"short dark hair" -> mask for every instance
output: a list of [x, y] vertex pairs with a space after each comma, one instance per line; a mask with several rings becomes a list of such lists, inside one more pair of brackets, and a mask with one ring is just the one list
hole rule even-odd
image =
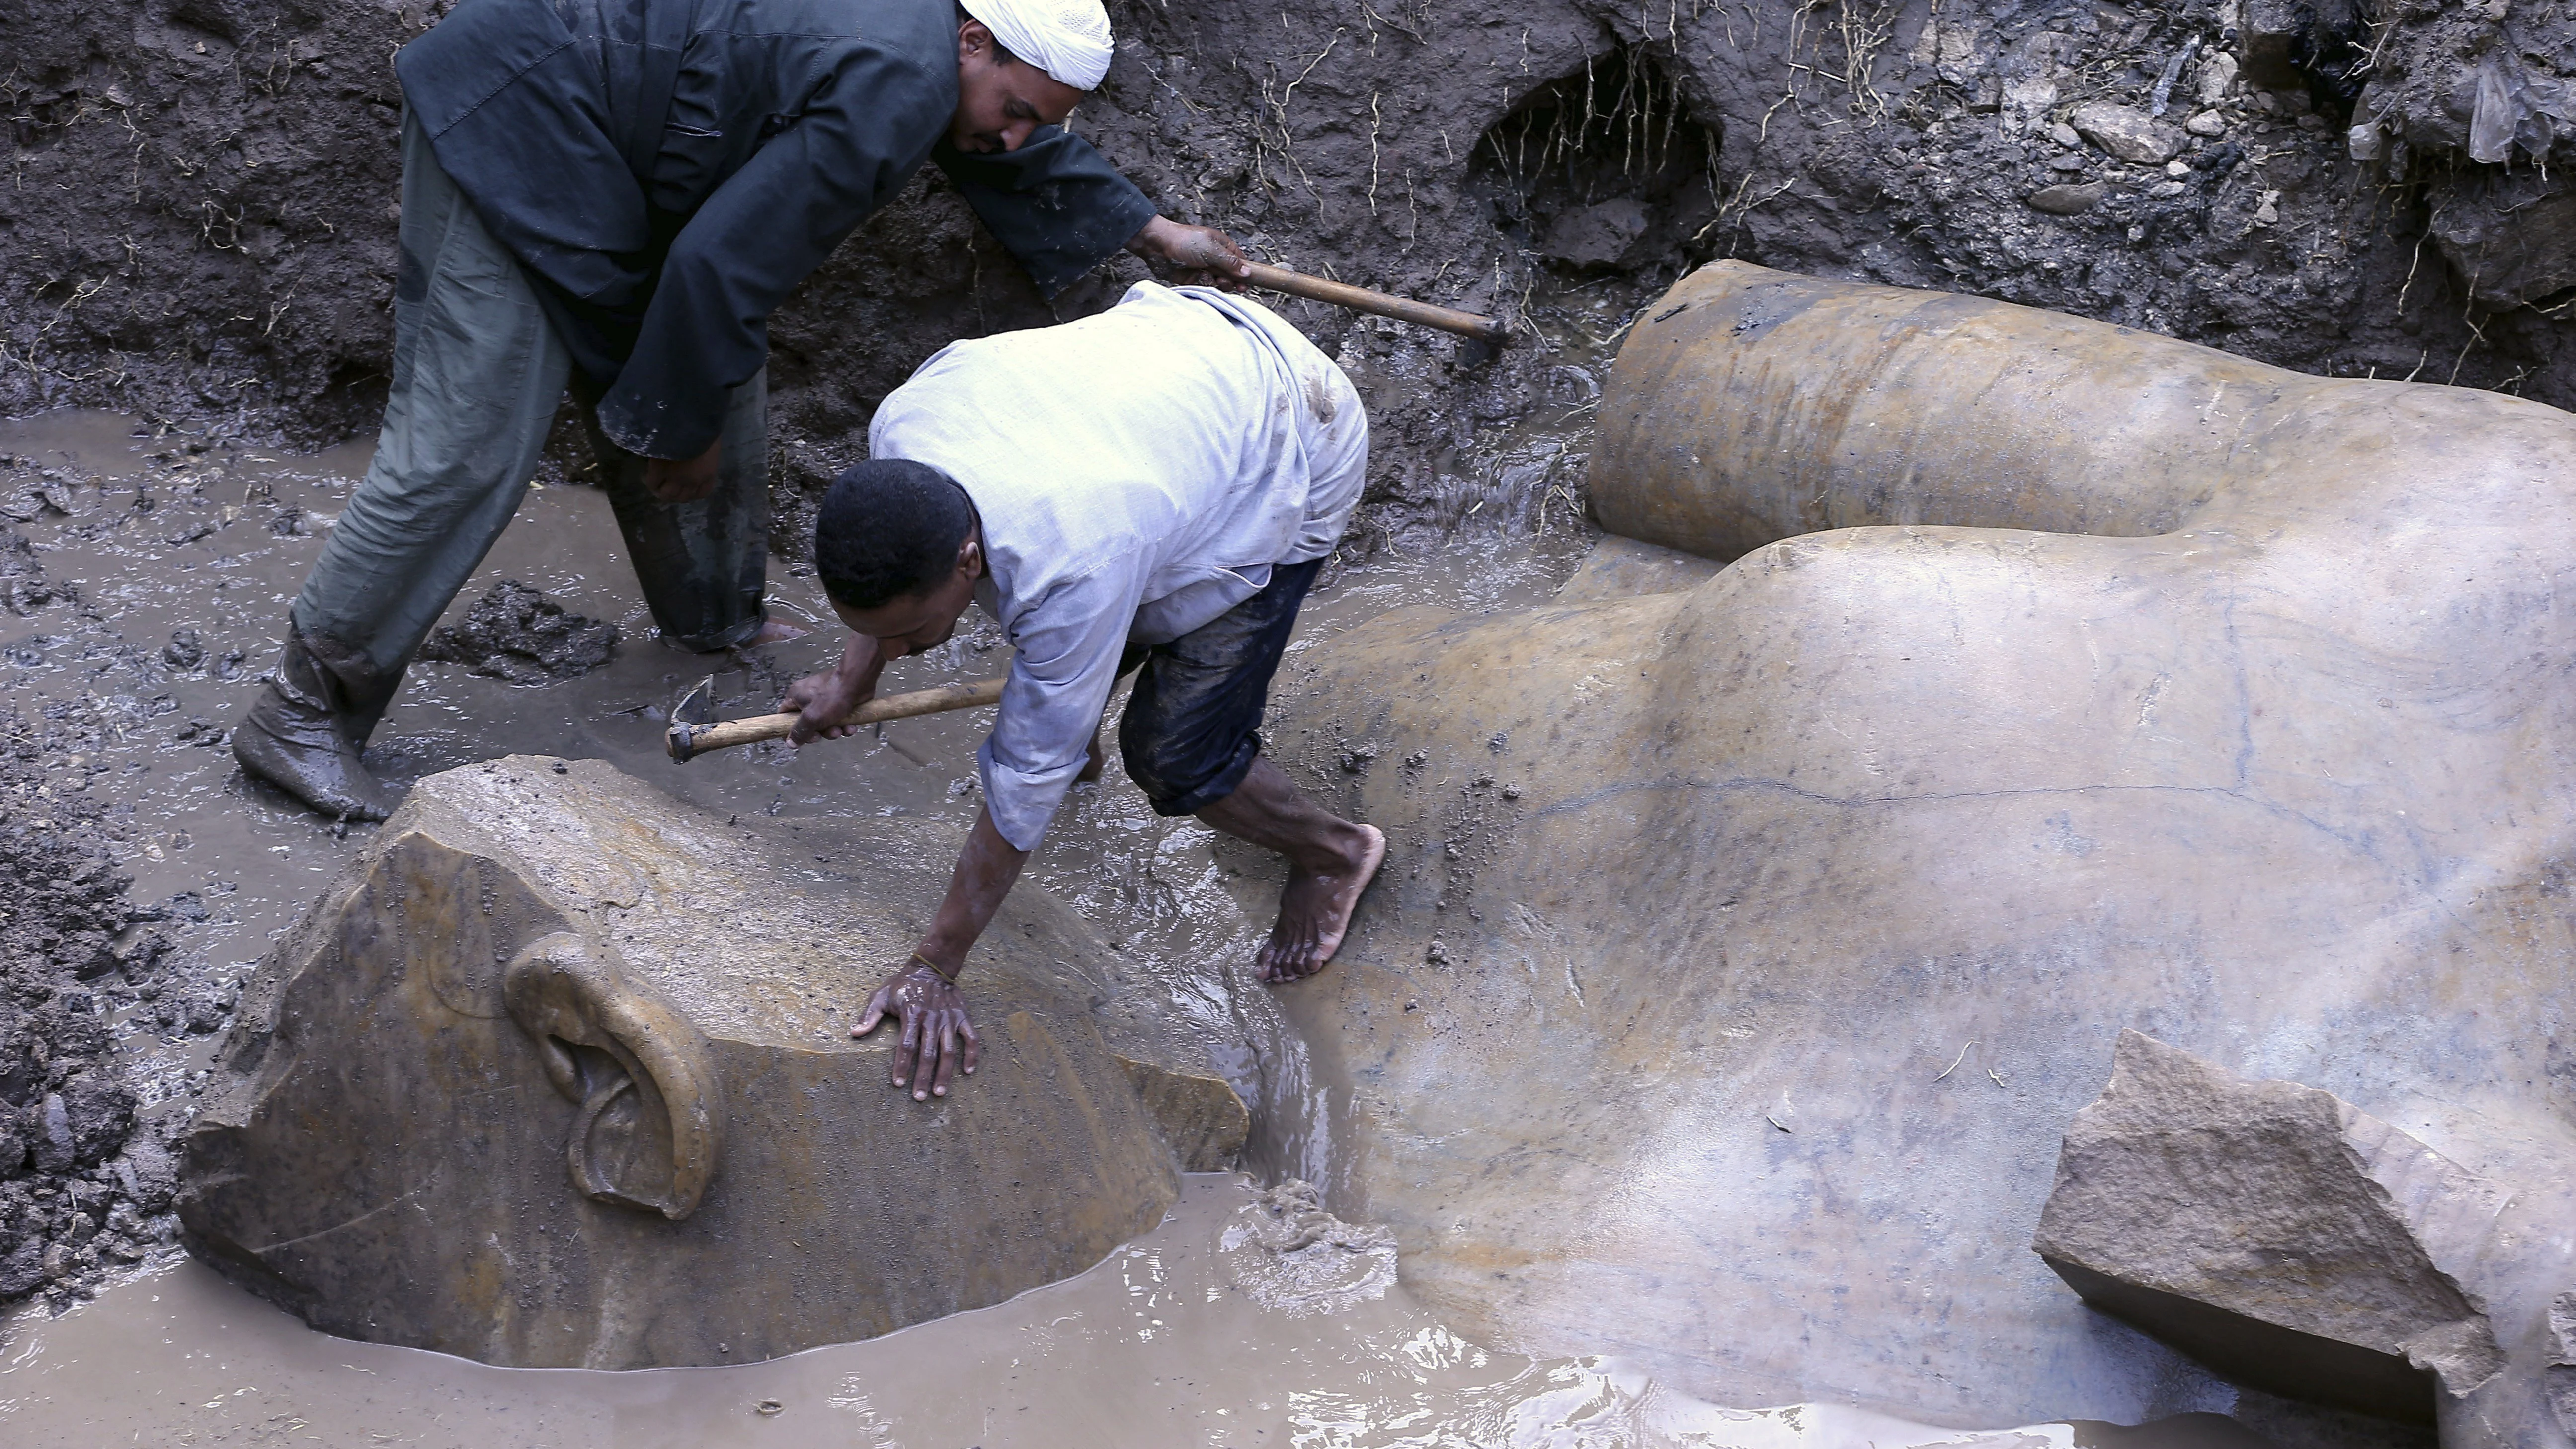
[[844, 607], [870, 611], [898, 598], [925, 595], [954, 569], [958, 551], [976, 525], [975, 512], [964, 490], [939, 468], [907, 459], [870, 459], [841, 472], [826, 493], [815, 524], [814, 555], [817, 573], [831, 598]]

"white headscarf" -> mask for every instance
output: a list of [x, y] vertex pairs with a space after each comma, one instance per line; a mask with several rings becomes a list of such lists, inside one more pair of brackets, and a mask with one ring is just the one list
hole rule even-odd
[[1098, 88], [1114, 55], [1111, 26], [1100, 0], [959, 0], [969, 15], [985, 24], [1002, 46], [1015, 56], [1036, 65], [1057, 81], [1085, 92]]

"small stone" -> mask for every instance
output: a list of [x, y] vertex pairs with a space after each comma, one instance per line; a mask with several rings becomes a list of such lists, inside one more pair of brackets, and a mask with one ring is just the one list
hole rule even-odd
[[2048, 129], [2048, 136], [2061, 146], [2072, 148], [2078, 145], [2080, 141], [2079, 134], [2070, 126], [2062, 121], [2052, 124]]
[[1449, 960], [1445, 942], [1435, 939], [1428, 943], [1425, 953], [1425, 960], [1431, 964], [1444, 964]]
[[126, 1196], [144, 1213], [157, 1213], [167, 1208], [175, 1198], [179, 1181], [179, 1162], [167, 1147], [148, 1135], [138, 1134], [128, 1143], [125, 1153], [112, 1165], [115, 1175]]
[[2266, 226], [2274, 225], [2278, 222], [2277, 202], [2279, 194], [2277, 190], [2269, 190], [2264, 193], [2252, 218], [2255, 224]]
[[2182, 181], [2168, 180], [2156, 184], [2148, 190], [2147, 195], [2155, 199], [2167, 199], [2181, 194], [2188, 189]]
[[2232, 55], [2221, 53], [2210, 57], [2203, 63], [2198, 80], [2197, 95], [2203, 106], [2214, 106], [2225, 98], [2234, 85], [2239, 69], [2238, 63]]
[[58, 1175], [74, 1165], [77, 1154], [66, 1104], [60, 1094], [49, 1094], [34, 1111], [37, 1129], [33, 1146], [33, 1157], [38, 1171]]
[[2298, 115], [2296, 122], [2297, 127], [2303, 131], [2318, 132], [2327, 129], [2328, 123], [2323, 117], [2311, 112], [2305, 112]]
[[2223, 135], [2227, 128], [2225, 118], [2216, 109], [2205, 109], [2191, 116], [2184, 124], [2184, 129], [2190, 134], [2206, 138], [2214, 138]]
[[2074, 185], [2060, 185], [2044, 188], [2030, 195], [2027, 203], [2036, 210], [2053, 215], [2074, 215], [2090, 210], [2101, 202], [2108, 190], [2101, 182]]
[[2183, 137], [2175, 128], [2156, 122], [2139, 110], [2106, 102], [2090, 102], [2077, 107], [2069, 119], [2075, 131], [2121, 160], [2144, 164], [2160, 164], [2172, 158], [2180, 149]]
[[2083, 156], [2072, 153], [2061, 153], [2048, 158], [2046, 164], [2052, 170], [2067, 173], [2079, 172], [2087, 169], [2089, 163]]
[[52, 1116], [57, 1100], [64, 1104], [64, 1126], [77, 1162], [95, 1164], [114, 1154], [127, 1140], [133, 1128], [135, 1097], [105, 1072], [88, 1072], [71, 1078], [60, 1098], [49, 1097], [46, 1104], [48, 1136], [52, 1133]]
[[2184, 178], [2191, 174], [2191, 167], [2185, 162], [2177, 160], [2167, 162], [2164, 169], [2166, 175], [2171, 178], [2178, 179]]

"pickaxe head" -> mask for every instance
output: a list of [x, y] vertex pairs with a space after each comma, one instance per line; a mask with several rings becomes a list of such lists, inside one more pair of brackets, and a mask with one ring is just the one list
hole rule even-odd
[[666, 738], [666, 751], [675, 762], [684, 763], [693, 757], [693, 735], [696, 730], [715, 723], [714, 678], [711, 674], [689, 690], [672, 708]]

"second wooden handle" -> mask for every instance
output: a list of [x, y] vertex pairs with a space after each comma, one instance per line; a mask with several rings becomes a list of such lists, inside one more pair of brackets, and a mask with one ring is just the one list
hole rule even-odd
[[[862, 705], [842, 722], [846, 725], [863, 725], [934, 713], [997, 704], [1005, 683], [1000, 678], [974, 684], [949, 686], [874, 699]], [[801, 716], [791, 711], [693, 727], [673, 726], [674, 757], [684, 759], [715, 750], [787, 737]]]
[[1382, 293], [1260, 263], [1248, 263], [1253, 284], [1265, 288], [1496, 343], [1508, 340], [1509, 328], [1497, 319]]

